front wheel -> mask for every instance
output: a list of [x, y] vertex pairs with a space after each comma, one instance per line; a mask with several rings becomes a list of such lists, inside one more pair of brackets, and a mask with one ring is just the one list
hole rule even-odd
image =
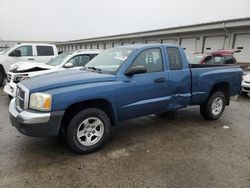
[[218, 91], [214, 93], [213, 93], [206, 102], [201, 105], [200, 106], [200, 112], [202, 116], [209, 120], [215, 120], [222, 116], [223, 113], [225, 108], [226, 102], [226, 98], [224, 93], [219, 91]]
[[5, 79], [4, 75], [0, 70], [0, 86], [3, 86], [4, 80]]
[[106, 113], [99, 109], [94, 108], [90, 108], [81, 111], [75, 115], [71, 121], [67, 130], [67, 141], [69, 145], [72, 149], [78, 153], [84, 154], [92, 152], [100, 148], [109, 136], [111, 131], [111, 125], [110, 120]]

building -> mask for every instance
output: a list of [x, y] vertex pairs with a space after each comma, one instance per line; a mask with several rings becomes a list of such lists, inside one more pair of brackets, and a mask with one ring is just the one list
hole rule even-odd
[[15, 45], [19, 43], [47, 43], [52, 44], [50, 43], [55, 43], [55, 41], [16, 41], [4, 40], [0, 40], [0, 51], [4, 50]]
[[65, 51], [81, 49], [106, 49], [117, 46], [122, 45], [132, 44], [147, 43], [164, 43], [180, 45], [183, 47], [187, 54], [192, 54], [196, 52], [202, 52], [202, 53], [220, 49], [238, 49], [242, 51], [235, 55], [238, 61], [242, 63], [250, 63], [250, 18], [242, 18], [240, 19], [236, 19], [219, 21], [215, 22], [206, 23], [184, 26], [168, 28], [157, 30], [117, 35], [108, 36], [84, 39], [78, 40], [74, 40], [55, 43], [60, 51]]

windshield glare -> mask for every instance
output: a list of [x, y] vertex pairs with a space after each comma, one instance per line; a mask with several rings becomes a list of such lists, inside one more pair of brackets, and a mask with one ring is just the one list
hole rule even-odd
[[56, 66], [61, 64], [65, 59], [71, 55], [71, 53], [63, 53], [54, 58], [50, 60], [47, 64], [52, 66]]
[[129, 56], [135, 49], [133, 48], [114, 48], [112, 49], [106, 50], [97, 56], [85, 65], [85, 67], [93, 67], [101, 70], [102, 71], [112, 73], [116, 73], [119, 68], [122, 64]]
[[192, 64], [200, 64], [200, 62], [203, 57], [202, 55], [190, 55], [192, 56], [188, 56], [189, 63]]

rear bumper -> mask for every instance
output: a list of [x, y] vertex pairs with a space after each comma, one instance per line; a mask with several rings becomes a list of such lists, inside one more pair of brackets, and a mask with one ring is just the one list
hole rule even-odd
[[17, 85], [15, 83], [11, 82], [10, 82], [6, 84], [4, 88], [4, 92], [9, 95], [13, 97], [17, 96], [16, 95], [16, 91]]
[[30, 111], [25, 110], [21, 112], [18, 111], [15, 106], [15, 99], [12, 99], [9, 106], [10, 119], [13, 126], [17, 128], [19, 132], [20, 132], [25, 135], [30, 136], [40, 137], [41, 136], [57, 136], [59, 133], [64, 112], [65, 111], [59, 111], [47, 113], [45, 113]]

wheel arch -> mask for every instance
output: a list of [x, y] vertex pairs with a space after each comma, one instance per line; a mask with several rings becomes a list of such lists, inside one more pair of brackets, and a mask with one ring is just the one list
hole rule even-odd
[[62, 128], [67, 129], [68, 126], [70, 121], [74, 116], [74, 115], [83, 110], [89, 108], [97, 108], [104, 111], [108, 116], [112, 125], [112, 126], [116, 125], [117, 121], [115, 113], [114, 108], [111, 103], [111, 102], [106, 99], [94, 99], [90, 100], [87, 100], [75, 103], [70, 105], [65, 111], [62, 121]]
[[2, 64], [0, 64], [0, 73], [3, 73], [5, 78], [6, 78], [6, 73], [4, 68]]
[[226, 105], [228, 106], [230, 102], [230, 86], [228, 82], [220, 82], [215, 84], [214, 84], [210, 91], [207, 99], [209, 99], [209, 97], [217, 91], [219, 91], [223, 92], [226, 98]]

